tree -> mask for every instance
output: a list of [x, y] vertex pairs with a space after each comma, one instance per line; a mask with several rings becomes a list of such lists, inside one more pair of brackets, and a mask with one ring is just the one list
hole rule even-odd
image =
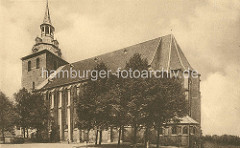
[[134, 139], [133, 143], [135, 144], [137, 143], [136, 139], [137, 131], [138, 127], [141, 125], [145, 127], [145, 148], [149, 138], [149, 130], [153, 125], [158, 130], [158, 136], [157, 145], [159, 148], [159, 138], [160, 126], [170, 121], [178, 122], [177, 118], [187, 114], [187, 103], [185, 99], [184, 90], [182, 86], [181, 80], [177, 78], [169, 78], [165, 76], [161, 79], [153, 77], [148, 77], [150, 76], [149, 67], [147, 60], [142, 58], [140, 54], [134, 54], [127, 63], [125, 69], [133, 74], [135, 70], [140, 73], [140, 77], [133, 77], [134, 75], [128, 77], [123, 81], [122, 90], [126, 90], [124, 93], [128, 101], [127, 105], [128, 111], [131, 116], [131, 124], [134, 129]]
[[179, 122], [178, 117], [181, 117], [187, 114], [187, 103], [185, 99], [184, 90], [180, 79], [176, 78], [170, 78], [164, 77], [160, 79], [160, 80], [156, 78], [151, 78], [149, 81], [149, 86], [147, 92], [147, 98], [148, 102], [146, 106], [145, 111], [148, 115], [144, 121], [147, 121], [155, 124], [155, 128], [157, 131], [157, 148], [159, 148], [159, 138], [161, 125], [162, 127], [165, 122], [165, 124], [171, 121], [175, 122]]
[[27, 131], [29, 127], [30, 129], [30, 118], [31, 120], [30, 116], [31, 108], [30, 110], [31, 103], [30, 105], [31, 94], [26, 90], [28, 89], [23, 88], [19, 90], [20, 91], [14, 94], [16, 103], [16, 110], [18, 117], [17, 124], [18, 126], [23, 128], [24, 138], [26, 137], [26, 129]]
[[39, 93], [33, 93], [35, 94], [31, 94], [29, 101], [30, 107], [29, 105], [29, 109], [32, 111], [29, 114], [29, 125], [32, 129], [36, 129], [37, 131], [37, 140], [41, 141], [42, 139], [41, 133], [44, 132], [44, 134], [46, 134], [48, 130], [48, 121], [49, 121], [51, 116], [50, 115], [49, 105], [47, 101], [45, 101], [43, 96]]
[[105, 98], [105, 96], [109, 90], [108, 79], [107, 77], [103, 78], [100, 77], [99, 72], [103, 71], [107, 72], [107, 68], [105, 64], [103, 63], [98, 63], [94, 68], [93, 75], [98, 77], [96, 78], [99, 78], [95, 80], [89, 79], [84, 86], [83, 91], [83, 95], [79, 97], [78, 101], [77, 110], [79, 122], [79, 128], [84, 128], [90, 130], [88, 129], [95, 128], [96, 130], [96, 139], [95, 144], [97, 144], [98, 134], [99, 131], [100, 133], [100, 137], [99, 144], [101, 144], [102, 134], [102, 129], [106, 127], [108, 127], [109, 119], [108, 112], [109, 114], [109, 108], [108, 104], [109, 104]]
[[5, 143], [5, 135], [4, 137], [5, 131], [7, 131], [12, 132], [13, 130], [14, 124], [14, 120], [16, 116], [15, 112], [14, 111], [14, 106], [12, 102], [7, 98], [5, 94], [0, 91], [0, 128], [3, 140], [3, 143]]
[[[37, 93], [35, 93], [31, 94], [31, 93], [26, 90], [28, 89], [23, 88], [18, 92], [14, 94], [16, 102], [16, 111], [18, 116], [17, 120], [17, 124], [18, 126], [23, 128], [24, 138], [26, 137], [26, 133], [25, 135], [26, 129], [28, 132], [28, 129], [36, 129], [37, 131], [37, 140], [42, 140], [41, 134], [39, 133], [43, 132], [47, 133], [48, 127], [48, 122], [50, 119], [50, 114], [48, 102], [44, 100], [44, 98], [41, 94]], [[27, 137], [28, 137], [28, 133], [27, 132]]]
[[119, 79], [114, 76], [112, 76], [109, 83], [113, 85], [112, 86], [108, 93], [109, 94], [105, 96], [105, 100], [108, 100], [108, 102], [106, 102], [110, 107], [110, 111], [109, 113], [111, 117], [110, 118], [111, 123], [109, 124], [115, 127], [119, 128], [118, 139], [118, 143], [117, 147], [120, 147], [120, 143], [122, 131], [124, 130], [124, 126], [129, 124], [130, 118], [128, 105], [129, 99], [127, 95], [128, 94], [127, 92], [128, 90], [124, 87], [125, 81], [123, 78], [119, 78]]
[[[126, 96], [127, 94], [128, 99], [128, 103], [129, 113], [131, 116], [131, 125], [132, 125], [134, 129], [134, 134], [133, 143], [136, 147], [137, 139], [137, 131], [138, 129], [141, 124], [143, 112], [143, 103], [145, 99], [146, 95], [147, 83], [147, 78], [139, 77], [133, 77], [129, 76], [125, 81], [124, 87], [128, 90]], [[145, 71], [147, 74], [149, 65], [148, 64], [147, 59], [143, 59], [140, 54], [136, 53], [138, 54], [134, 54], [127, 63], [125, 69], [129, 71], [133, 71], [133, 73], [138, 71], [140, 72], [140, 74]]]
[[112, 121], [113, 126], [117, 127], [119, 128], [118, 143], [118, 147], [120, 146], [121, 132], [122, 132], [125, 125], [132, 125], [134, 129], [134, 132], [133, 143], [136, 147], [137, 139], [137, 131], [141, 123], [142, 117], [143, 106], [143, 102], [145, 97], [145, 92], [147, 84], [147, 80], [141, 77], [137, 78], [133, 75], [134, 71], [139, 71], [139, 73], [143, 71], [147, 72], [148, 74], [148, 64], [147, 59], [142, 59], [140, 54], [134, 54], [126, 64], [125, 68], [129, 73], [128, 72], [128, 77], [125, 77], [119, 74], [118, 73], [119, 77], [117, 79], [114, 75], [110, 78], [111, 90], [110, 88], [107, 98], [112, 101], [110, 105], [112, 109], [111, 110]]

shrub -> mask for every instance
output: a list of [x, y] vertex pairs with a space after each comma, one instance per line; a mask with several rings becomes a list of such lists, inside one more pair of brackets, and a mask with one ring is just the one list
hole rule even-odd
[[218, 136], [216, 135], [211, 136], [209, 135], [205, 135], [207, 136], [203, 136], [202, 139], [204, 141], [206, 141], [218, 144], [227, 145], [233, 145], [240, 146], [240, 138], [239, 136], [227, 135]]
[[24, 143], [24, 138], [19, 137], [15, 137], [14, 139], [13, 137], [12, 143], [15, 144], [20, 144]]

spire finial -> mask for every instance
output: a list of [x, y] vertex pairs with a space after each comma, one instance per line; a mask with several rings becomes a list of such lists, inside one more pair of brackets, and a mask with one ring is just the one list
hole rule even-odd
[[51, 22], [49, 9], [48, 4], [48, 0], [46, 0], [46, 9], [44, 18], [43, 23], [43, 24], [47, 24], [52, 25]]

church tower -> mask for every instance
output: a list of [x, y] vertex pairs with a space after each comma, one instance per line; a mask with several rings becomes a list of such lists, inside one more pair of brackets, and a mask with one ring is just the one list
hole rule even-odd
[[[36, 37], [35, 39], [35, 43], [32, 48], [31, 54], [21, 58], [22, 62], [22, 87], [24, 87], [30, 91], [34, 90], [37, 86], [41, 84], [50, 74], [50, 70], [55, 70], [59, 67], [68, 63], [63, 59], [61, 57], [62, 55], [61, 50], [59, 47], [59, 43], [54, 37], [55, 28], [54, 27], [51, 22], [50, 14], [48, 5], [48, 1], [47, 0], [45, 14], [43, 21], [43, 22], [40, 26], [41, 37]], [[47, 71], [48, 73], [45, 72]]]
[[54, 35], [55, 29], [51, 22], [50, 14], [48, 5], [48, 1], [47, 0], [45, 15], [43, 21], [44, 22], [40, 25], [41, 37], [36, 37], [35, 42], [36, 42], [32, 49], [32, 52], [35, 53], [42, 50], [46, 49], [50, 51], [56, 55], [60, 57], [61, 57], [62, 53], [61, 54], [61, 49], [59, 47], [59, 43], [58, 41], [54, 39]]

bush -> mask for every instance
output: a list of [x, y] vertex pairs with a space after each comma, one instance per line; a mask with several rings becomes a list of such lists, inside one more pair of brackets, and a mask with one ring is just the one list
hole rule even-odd
[[227, 145], [233, 145], [240, 146], [240, 138], [239, 136], [227, 135], [218, 136], [216, 135], [211, 136], [209, 135], [205, 135], [207, 136], [203, 136], [202, 139], [204, 141], [206, 141], [218, 144]]
[[19, 137], [15, 137], [14, 139], [13, 137], [12, 143], [15, 144], [20, 144], [24, 143], [24, 138]]

